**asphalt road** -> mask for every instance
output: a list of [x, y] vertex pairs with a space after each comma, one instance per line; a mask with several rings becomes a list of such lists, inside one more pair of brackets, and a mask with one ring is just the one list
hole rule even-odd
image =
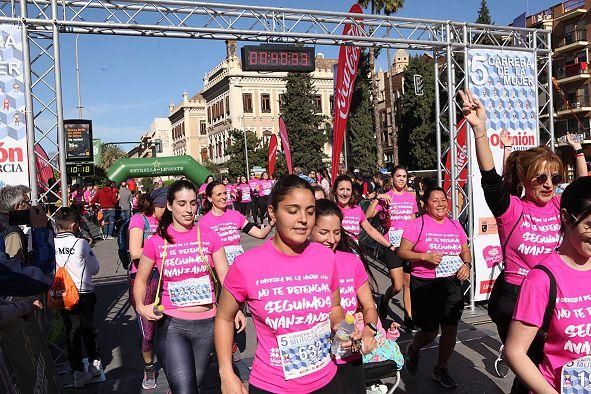
[[[143, 365], [140, 352], [134, 312], [129, 303], [125, 271], [118, 263], [116, 240], [105, 240], [96, 244], [94, 250], [101, 264], [100, 272], [95, 281], [98, 301], [95, 317], [95, 324], [99, 333], [99, 341], [105, 369], [106, 381], [89, 385], [83, 389], [70, 391], [82, 393], [138, 393], [142, 392], [167, 393], [168, 387], [164, 373], [160, 370], [157, 389], [146, 391], [141, 388]], [[509, 391], [513, 377], [511, 373], [505, 378], [497, 377], [494, 370], [494, 364], [500, 344], [494, 326], [488, 319], [484, 310], [478, 307], [475, 311], [466, 309], [459, 327], [458, 340], [454, 354], [450, 362], [449, 373], [458, 381], [457, 393], [496, 393]], [[417, 377], [412, 377], [404, 372], [401, 373], [401, 382], [396, 392], [401, 393], [434, 393], [447, 391], [431, 380], [431, 370], [437, 356], [437, 343], [421, 351], [420, 369]], [[236, 365], [243, 380], [247, 383], [249, 370], [256, 345], [256, 340], [252, 322], [249, 323], [246, 334], [238, 343], [243, 350], [242, 361]], [[389, 282], [385, 270], [377, 264], [373, 269], [378, 283], [378, 291], [384, 292]], [[217, 367], [214, 362], [211, 367], [211, 373], [207, 381], [208, 392], [218, 392]], [[391, 304], [390, 319], [401, 321], [401, 304], [397, 300]], [[261, 242], [243, 234], [242, 243], [246, 250], [257, 245]], [[403, 351], [412, 337], [404, 332], [397, 342]], [[393, 379], [384, 379], [385, 383], [392, 383]]]

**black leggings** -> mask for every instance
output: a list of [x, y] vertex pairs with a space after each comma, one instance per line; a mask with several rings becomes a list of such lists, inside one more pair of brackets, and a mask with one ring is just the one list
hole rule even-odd
[[337, 375], [341, 384], [343, 394], [366, 394], [366, 386], [365, 375], [364, 373], [362, 359], [358, 357], [358, 359], [342, 364], [338, 364]]
[[[325, 386], [310, 393], [314, 394], [343, 394], [343, 392], [339, 378], [335, 375], [331, 381]], [[273, 393], [256, 387], [252, 385], [249, 385], [249, 394], [273, 394]]]
[[214, 318], [199, 320], [186, 320], [165, 316], [157, 331], [158, 357], [163, 363], [164, 370], [172, 393], [177, 394], [198, 394], [201, 390], [201, 386], [205, 377], [210, 361], [210, 356], [213, 350], [213, 338]]
[[253, 204], [251, 200], [250, 202], [240, 202], [238, 205], [238, 209], [240, 213], [247, 217], [251, 214], [252, 204]]
[[267, 215], [267, 208], [269, 204], [269, 202], [270, 196], [266, 195], [268, 196], [260, 196], [258, 197], [257, 206], [257, 211], [259, 219], [259, 224], [263, 224], [264, 220]]

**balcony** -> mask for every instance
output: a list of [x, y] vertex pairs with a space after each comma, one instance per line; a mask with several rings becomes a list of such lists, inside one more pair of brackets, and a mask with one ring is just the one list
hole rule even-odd
[[556, 54], [586, 47], [589, 43], [587, 37], [587, 33], [586, 29], [578, 29], [564, 35], [560, 38], [558, 43], [555, 49], [555, 54]]
[[591, 76], [591, 72], [589, 63], [585, 62], [580, 62], [561, 67], [556, 70], [556, 76], [557, 80], [560, 84], [564, 84], [577, 81], [582, 81], [586, 80]]
[[574, 17], [583, 15], [588, 11], [585, 7], [585, 0], [569, 0], [562, 3], [562, 13], [561, 13], [555, 17], [556, 23], [561, 23], [565, 21], [569, 20]]
[[582, 95], [569, 98], [568, 102], [561, 101], [557, 106], [558, 110], [556, 114], [558, 117], [567, 115], [571, 114], [571, 109], [573, 113], [591, 112], [591, 101], [589, 95]]

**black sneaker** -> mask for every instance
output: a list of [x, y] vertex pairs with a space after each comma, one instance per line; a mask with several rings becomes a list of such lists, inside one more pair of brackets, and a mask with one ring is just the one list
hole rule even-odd
[[419, 361], [419, 352], [415, 353], [411, 351], [412, 343], [407, 346], [404, 356], [404, 367], [407, 373], [412, 376], [416, 376], [418, 371]]
[[457, 385], [454, 379], [448, 374], [447, 369], [448, 368], [442, 369], [435, 367], [432, 373], [432, 379], [439, 382], [443, 387], [449, 389], [455, 388], [458, 386]]

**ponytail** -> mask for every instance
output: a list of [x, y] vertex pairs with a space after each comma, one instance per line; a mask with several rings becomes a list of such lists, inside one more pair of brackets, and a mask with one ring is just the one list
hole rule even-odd
[[513, 151], [507, 158], [504, 164], [503, 175], [503, 182], [505, 189], [509, 191], [510, 194], [519, 197], [522, 195], [523, 190], [523, 186], [520, 181], [519, 172], [520, 155], [520, 151]]

